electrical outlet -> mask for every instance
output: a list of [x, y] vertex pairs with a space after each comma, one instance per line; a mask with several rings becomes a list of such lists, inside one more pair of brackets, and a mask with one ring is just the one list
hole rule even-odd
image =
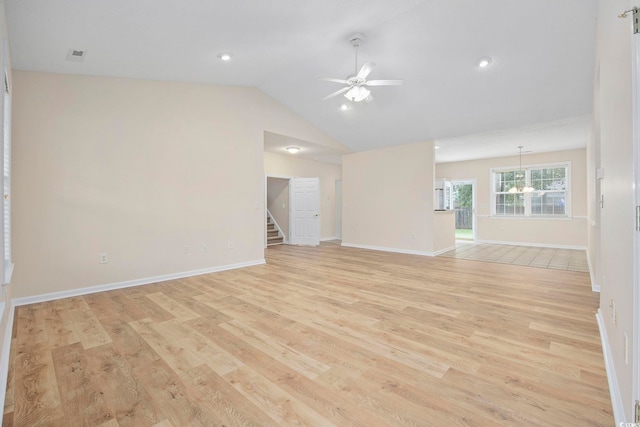
[[99, 254], [99, 262], [100, 264], [104, 264], [108, 263], [108, 254], [105, 252]]
[[233, 243], [234, 242], [230, 241], [228, 243], [228, 249], [233, 249]]
[[190, 253], [190, 249], [189, 246], [185, 245], [184, 248], [184, 254], [187, 255]]
[[202, 252], [207, 252], [208, 248], [206, 243], [203, 243], [201, 247]]

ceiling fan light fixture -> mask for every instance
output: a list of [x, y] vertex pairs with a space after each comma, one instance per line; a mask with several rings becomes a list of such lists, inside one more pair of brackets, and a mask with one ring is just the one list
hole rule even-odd
[[399, 86], [403, 84], [403, 80], [399, 79], [391, 80], [367, 80], [368, 76], [376, 65], [374, 62], [368, 61], [363, 64], [362, 67], [358, 68], [358, 48], [365, 37], [361, 33], [357, 33], [350, 37], [350, 41], [355, 50], [355, 62], [354, 73], [350, 75], [345, 79], [327, 78], [321, 78], [321, 80], [347, 85], [342, 88], [329, 95], [324, 97], [323, 100], [327, 100], [334, 97], [342, 94], [346, 98], [353, 102], [362, 102], [360, 101], [370, 102], [374, 100], [369, 89], [365, 86]]
[[353, 86], [350, 90], [346, 92], [344, 96], [348, 99], [353, 102], [360, 102], [365, 100], [370, 96], [370, 91], [366, 87], [360, 86]]
[[300, 147], [294, 146], [290, 146], [286, 148], [287, 151], [292, 154], [295, 154], [300, 151]]

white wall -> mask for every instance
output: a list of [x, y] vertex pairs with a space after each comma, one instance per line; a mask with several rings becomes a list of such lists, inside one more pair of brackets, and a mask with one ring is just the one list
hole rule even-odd
[[335, 184], [336, 180], [340, 180], [342, 175], [342, 166], [330, 163], [316, 161], [290, 155], [284, 155], [264, 152], [264, 170], [267, 175], [294, 177], [320, 177], [320, 233], [321, 239], [332, 239], [336, 237], [335, 192]]
[[[14, 226], [15, 296], [23, 297], [239, 264], [258, 262], [263, 259], [264, 235], [264, 189], [263, 140], [265, 129], [322, 145], [342, 146], [255, 88], [229, 87], [16, 71], [14, 75]], [[100, 252], [108, 252], [109, 262], [103, 265], [98, 262]]]
[[579, 247], [587, 248], [587, 200], [586, 149], [543, 153], [534, 153], [523, 155], [522, 166], [560, 162], [571, 162], [571, 219], [522, 219], [490, 217], [491, 204], [490, 193], [491, 177], [490, 172], [491, 168], [519, 166], [519, 157], [515, 156], [447, 163], [436, 164], [436, 176], [451, 180], [476, 179], [476, 188], [477, 240], [482, 241], [490, 241], [541, 245]]
[[427, 254], [432, 254], [434, 247], [433, 223], [434, 163], [434, 142], [423, 142], [355, 153], [343, 156], [343, 217], [342, 240], [344, 245], [364, 246]]
[[[593, 162], [601, 161], [590, 168], [592, 172], [600, 167], [604, 167], [604, 178], [601, 183], [601, 191], [604, 198], [604, 208], [595, 207], [592, 213], [594, 221], [600, 213], [599, 246], [597, 237], [590, 239], [591, 252], [600, 259], [601, 284], [600, 305], [608, 346], [611, 358], [610, 363], [615, 370], [615, 377], [619, 390], [611, 390], [620, 394], [626, 422], [632, 422], [632, 362], [626, 363], [624, 357], [624, 333], [632, 340], [633, 322], [633, 247], [634, 221], [633, 142], [632, 138], [633, 120], [631, 90], [632, 18], [621, 19], [616, 16], [630, 7], [629, 0], [598, 0], [596, 51], [596, 80], [594, 84], [594, 134], [590, 150], [594, 151], [589, 157]], [[612, 300], [615, 304], [618, 322], [614, 322], [609, 304]], [[589, 179], [596, 180], [592, 174]]]

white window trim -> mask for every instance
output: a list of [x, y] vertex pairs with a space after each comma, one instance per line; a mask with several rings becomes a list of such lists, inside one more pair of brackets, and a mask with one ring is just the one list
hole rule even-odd
[[[490, 196], [490, 217], [501, 219], [527, 219], [564, 220], [572, 218], [572, 202], [571, 161], [565, 161], [561, 162], [557, 162], [533, 164], [518, 166], [520, 165], [512, 166], [491, 168], [489, 172]], [[566, 188], [565, 215], [532, 215], [530, 212], [530, 193], [525, 193], [525, 199], [524, 203], [525, 209], [525, 214], [521, 215], [510, 214], [498, 215], [496, 211], [495, 173], [521, 170], [525, 170], [525, 179], [528, 184], [530, 181], [530, 169], [554, 168], [558, 168], [563, 167], [567, 168], [566, 177]]]
[[[11, 150], [11, 112], [12, 108], [11, 101], [12, 84], [10, 70], [8, 60], [9, 56], [8, 51], [8, 44], [7, 40], [3, 40], [3, 47], [2, 68], [0, 68], [4, 73], [2, 84], [2, 95], [1, 99], [2, 107], [2, 139], [1, 150], [3, 163], [2, 168], [3, 171], [2, 176], [2, 207], [1, 211], [2, 219], [2, 254], [3, 270], [2, 285], [8, 285], [11, 281], [14, 266], [11, 256]], [[7, 164], [5, 165], [5, 156], [7, 156]], [[7, 171], [7, 176], [5, 176], [5, 166]]]

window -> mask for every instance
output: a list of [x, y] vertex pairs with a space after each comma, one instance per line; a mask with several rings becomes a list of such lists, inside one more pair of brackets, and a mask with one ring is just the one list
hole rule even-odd
[[519, 170], [515, 169], [491, 169], [492, 182], [491, 203], [493, 216], [538, 217], [570, 217], [570, 164], [565, 162], [560, 164], [538, 165]]
[[[2, 186], [3, 190], [2, 205], [2, 213], [3, 219], [2, 223], [3, 245], [3, 251], [4, 255], [3, 264], [4, 277], [2, 277], [2, 284], [9, 284], [13, 270], [13, 265], [11, 255], [11, 153], [11, 95], [9, 75], [5, 67], [4, 73], [2, 97], [3, 107], [3, 120], [2, 124], [3, 128], [2, 136], [3, 140], [2, 146], [3, 158], [3, 163]], [[6, 54], [6, 45], [5, 47], [5, 56]]]
[[524, 215], [525, 211], [524, 206], [524, 194], [510, 192], [509, 190], [517, 186], [520, 174], [519, 171], [515, 171], [510, 171], [494, 172], [493, 177], [494, 175], [495, 205], [495, 215]]

